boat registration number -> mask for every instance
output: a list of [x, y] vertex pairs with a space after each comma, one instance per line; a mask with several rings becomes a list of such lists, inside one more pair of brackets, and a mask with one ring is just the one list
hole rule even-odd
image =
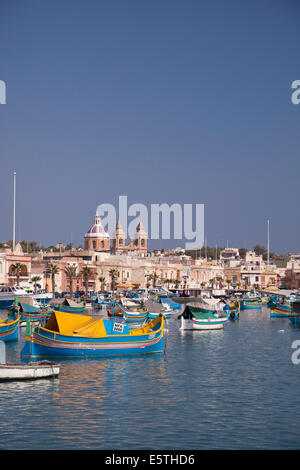
[[114, 323], [113, 330], [113, 331], [118, 332], [123, 332], [124, 326], [122, 323]]

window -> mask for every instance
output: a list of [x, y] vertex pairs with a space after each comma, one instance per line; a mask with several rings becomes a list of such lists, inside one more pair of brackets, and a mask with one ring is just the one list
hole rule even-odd
[[92, 244], [93, 244], [93, 248], [96, 249], [96, 241], [93, 241]]

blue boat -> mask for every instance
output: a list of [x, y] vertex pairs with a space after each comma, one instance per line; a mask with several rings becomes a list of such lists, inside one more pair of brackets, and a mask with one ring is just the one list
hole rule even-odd
[[164, 317], [160, 316], [138, 328], [130, 329], [128, 325], [119, 322], [82, 315], [74, 315], [69, 313], [54, 311], [44, 327], [39, 326], [35, 328], [30, 332], [27, 331], [24, 347], [21, 353], [22, 357], [88, 357], [111, 356], [130, 355], [156, 353], [160, 353], [164, 352]]
[[28, 299], [32, 298], [32, 294], [29, 293], [24, 289], [18, 286], [4, 286], [0, 287], [0, 309], [4, 309], [9, 308], [13, 306], [17, 297], [20, 296], [23, 298], [28, 298]]
[[60, 304], [53, 307], [54, 310], [69, 313], [83, 313], [85, 309], [85, 305], [79, 304], [75, 302], [70, 299], [65, 298], [63, 302]]
[[258, 309], [262, 307], [263, 303], [261, 299], [259, 298], [252, 299], [250, 298], [245, 298], [240, 300], [240, 309]]
[[293, 324], [299, 326], [299, 323], [300, 317], [298, 314], [297, 316], [293, 316], [289, 317], [289, 321]]
[[232, 302], [230, 305], [226, 304], [223, 308], [224, 313], [227, 315], [229, 320], [239, 320], [240, 306], [239, 302]]
[[182, 304], [178, 303], [167, 297], [160, 296], [160, 302], [163, 304], [168, 304], [170, 308], [177, 310], [181, 310], [182, 306]]
[[23, 302], [19, 302], [17, 307], [15, 306], [14, 305], [13, 310], [19, 312], [20, 314], [20, 323], [26, 323], [27, 319], [28, 319], [35, 322], [44, 320], [47, 316], [48, 315], [50, 314], [51, 310], [47, 308], [43, 309], [38, 308], [32, 305], [27, 304]]
[[293, 317], [297, 317], [300, 313], [300, 301], [296, 301], [290, 302], [283, 301], [282, 303], [279, 303], [274, 306], [271, 310], [270, 317], [272, 318]]
[[13, 312], [9, 314], [9, 315], [5, 320], [1, 320], [0, 323], [0, 340], [4, 341], [5, 342], [13, 341], [17, 341], [19, 336], [19, 327], [20, 315], [18, 315], [14, 312]]

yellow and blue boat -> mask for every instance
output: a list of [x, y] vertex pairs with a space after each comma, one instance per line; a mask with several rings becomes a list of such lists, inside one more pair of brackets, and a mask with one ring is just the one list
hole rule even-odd
[[18, 315], [14, 312], [12, 312], [6, 319], [2, 320], [0, 320], [0, 340], [4, 341], [5, 342], [13, 341], [17, 341], [19, 337], [19, 327], [20, 315]]
[[292, 301], [294, 302], [283, 301], [282, 303], [278, 303], [271, 309], [270, 316], [271, 318], [292, 317], [297, 317], [300, 313], [300, 301]]
[[241, 299], [240, 300], [240, 309], [258, 309], [262, 307], [263, 303], [261, 298], [257, 296], [248, 296]]
[[26, 337], [24, 347], [21, 353], [22, 357], [88, 357], [111, 356], [130, 355], [156, 353], [164, 353], [164, 316], [158, 317], [138, 328], [130, 329], [127, 324], [101, 318], [100, 319], [85, 315], [76, 315], [64, 312], [54, 311], [44, 327], [39, 326], [32, 329], [32, 331], [26, 331]]
[[229, 317], [227, 318], [231, 320], [235, 320], [239, 319], [240, 308], [240, 304], [238, 301], [234, 301], [229, 304], [226, 304], [223, 308], [223, 312]]

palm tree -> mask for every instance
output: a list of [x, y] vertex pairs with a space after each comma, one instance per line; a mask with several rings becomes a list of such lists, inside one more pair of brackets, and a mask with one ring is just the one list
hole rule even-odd
[[25, 267], [26, 270], [26, 266], [25, 265], [18, 262], [11, 266], [11, 272], [16, 276], [17, 280], [17, 286], [19, 286], [19, 283], [20, 277]]
[[92, 271], [88, 266], [84, 266], [82, 269], [81, 275], [83, 276], [85, 288], [85, 293], [87, 297], [88, 295], [88, 280], [90, 275], [91, 277]]
[[156, 282], [159, 277], [159, 275], [155, 272], [149, 275], [149, 280], [150, 278], [153, 282], [153, 286], [155, 289], [156, 285]]
[[70, 296], [72, 299], [73, 295], [73, 280], [76, 275], [76, 270], [77, 268], [75, 264], [71, 265], [68, 265], [64, 268], [64, 272], [69, 280], [70, 292]]
[[49, 273], [50, 275], [49, 270], [49, 265], [47, 262], [44, 273], [45, 279], [45, 292], [48, 292], [49, 290], [48, 279]]
[[223, 280], [224, 279], [220, 276], [216, 276], [216, 278], [215, 279], [218, 284], [219, 289], [220, 288], [220, 284]]
[[105, 285], [106, 281], [105, 277], [99, 277], [98, 280], [100, 281], [101, 285], [101, 290], [103, 293]]
[[37, 287], [37, 283], [40, 281], [41, 281], [42, 278], [39, 276], [33, 276], [31, 279], [31, 280], [34, 284], [34, 293], [36, 294]]
[[55, 275], [59, 273], [59, 269], [57, 265], [55, 264], [50, 264], [49, 267], [49, 272], [51, 276], [52, 288], [52, 298], [56, 297], [55, 296]]
[[175, 288], [178, 289], [181, 282], [179, 279], [175, 279], [177, 280], [174, 280]]
[[115, 288], [115, 282], [118, 276], [118, 271], [116, 269], [112, 269], [109, 271], [109, 275], [111, 278], [111, 288], [113, 292]]

